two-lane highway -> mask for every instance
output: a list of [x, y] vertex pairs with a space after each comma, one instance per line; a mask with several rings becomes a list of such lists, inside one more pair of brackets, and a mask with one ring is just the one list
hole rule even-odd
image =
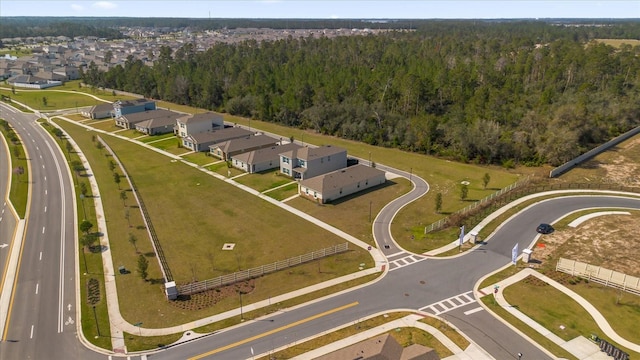
[[3, 340], [0, 344], [0, 359], [31, 359], [80, 358], [87, 354], [86, 349], [77, 341], [75, 239], [76, 226], [72, 184], [66, 161], [56, 144], [36, 122], [36, 115], [7, 111], [4, 104], [2, 108], [2, 116], [11, 124], [22, 139], [30, 164], [31, 193], [26, 218], [26, 227], [18, 264], [18, 270]]

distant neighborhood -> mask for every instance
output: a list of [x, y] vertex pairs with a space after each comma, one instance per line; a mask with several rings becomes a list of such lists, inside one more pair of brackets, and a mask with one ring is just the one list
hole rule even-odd
[[290, 139], [285, 140], [237, 126], [225, 124], [221, 115], [213, 112], [186, 114], [163, 109], [157, 109], [155, 101], [147, 99], [134, 100], [118, 101], [112, 104], [100, 104], [83, 111], [82, 115], [90, 119], [114, 121], [116, 126], [149, 135], [156, 135], [172, 133], [180, 140], [182, 146], [194, 152], [204, 152], [211, 156], [227, 162], [231, 166], [248, 173], [255, 173], [278, 168], [281, 175], [290, 177], [298, 181], [298, 192], [300, 196], [315, 202], [323, 204], [386, 183], [385, 171], [352, 161], [353, 165], [348, 167], [347, 151], [342, 148], [329, 145], [316, 147], [298, 145]]
[[253, 28], [212, 30], [193, 32], [189, 29], [176, 29], [135, 27], [120, 29], [129, 39], [108, 41], [94, 36], [80, 36], [72, 38], [63, 36], [51, 37], [1, 38], [1, 43], [16, 49], [27, 50], [32, 54], [18, 57], [7, 55], [0, 57], [0, 80], [5, 80], [14, 87], [42, 89], [60, 85], [65, 81], [80, 79], [82, 72], [93, 62], [102, 72], [118, 65], [124, 66], [127, 60], [139, 60], [150, 67], [160, 54], [161, 46], [169, 47], [173, 52], [187, 44], [192, 44], [195, 51], [205, 51], [216, 43], [235, 43], [251, 39], [259, 41], [272, 41], [289, 37], [329, 37], [359, 35], [388, 30], [356, 29], [286, 29], [288, 30]]

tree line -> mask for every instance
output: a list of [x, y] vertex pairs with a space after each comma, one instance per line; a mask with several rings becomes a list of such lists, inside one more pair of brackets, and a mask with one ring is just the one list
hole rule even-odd
[[175, 51], [163, 46], [151, 67], [131, 56], [124, 63], [102, 73], [94, 62], [82, 74], [87, 84], [138, 93], [149, 97], [258, 119], [376, 145], [482, 163], [538, 165], [544, 163], [557, 165], [606, 140], [640, 124], [640, 46], [625, 45], [614, 47], [594, 39], [640, 36], [640, 22], [611, 23], [606, 26], [574, 26], [532, 21], [477, 22], [471, 21], [424, 22], [416, 31], [392, 31], [376, 35], [296, 38], [265, 42], [250, 40], [237, 44], [217, 44], [199, 53], [194, 44], [188, 43]]

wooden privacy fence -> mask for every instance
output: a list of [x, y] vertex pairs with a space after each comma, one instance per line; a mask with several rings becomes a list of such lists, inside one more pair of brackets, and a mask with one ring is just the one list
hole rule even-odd
[[225, 275], [215, 278], [202, 281], [185, 284], [177, 285], [178, 295], [189, 295], [228, 285], [245, 280], [259, 277], [266, 274], [271, 273], [308, 262], [325, 257], [344, 252], [348, 250], [348, 242], [330, 247], [270, 264]]
[[560, 258], [557, 263], [556, 270], [576, 276], [588, 279], [588, 280], [626, 291], [635, 294], [640, 295], [640, 278], [597, 266], [568, 259]]

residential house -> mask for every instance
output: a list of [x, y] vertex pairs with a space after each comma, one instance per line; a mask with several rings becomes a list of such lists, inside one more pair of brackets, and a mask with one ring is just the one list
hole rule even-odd
[[284, 152], [280, 154], [280, 168], [282, 173], [297, 179], [305, 179], [317, 176], [332, 171], [347, 167], [347, 151], [342, 148], [328, 145], [319, 147], [305, 147]]
[[239, 127], [229, 127], [202, 133], [190, 134], [183, 138], [182, 139], [182, 143], [184, 147], [197, 152], [210, 151], [210, 146], [229, 140], [249, 136], [254, 133], [250, 131]]
[[8, 79], [7, 82], [11, 85], [17, 87], [40, 89], [63, 85], [61, 81], [56, 81], [44, 79], [36, 76], [28, 75], [17, 75]]
[[141, 112], [136, 112], [125, 115], [120, 116], [115, 118], [115, 125], [127, 129], [135, 129], [135, 125], [143, 121], [156, 118], [169, 117], [173, 117], [174, 121], [177, 117], [183, 115], [168, 110], [160, 109], [158, 110], [149, 110]]
[[[183, 115], [180, 113], [173, 112], [164, 116], [155, 117], [136, 123], [135, 126], [136, 131], [138, 131], [148, 135], [157, 135], [161, 134], [172, 133], [176, 125], [176, 121], [178, 117]], [[165, 111], [163, 110], [153, 110], [156, 111]], [[129, 116], [133, 116], [136, 114], [128, 115]]]
[[413, 344], [405, 348], [394, 339], [390, 334], [386, 333], [346, 347], [316, 358], [316, 360], [341, 360], [346, 359], [369, 360], [440, 360], [439, 356], [434, 349], [418, 344]]
[[250, 173], [254, 173], [280, 167], [279, 154], [289, 151], [301, 148], [303, 146], [293, 143], [286, 143], [288, 144], [279, 145], [252, 151], [239, 154], [233, 156], [232, 165], [237, 168]]
[[249, 136], [232, 139], [216, 144], [209, 146], [210, 154], [221, 159], [226, 161], [231, 159], [235, 155], [251, 151], [274, 146], [279, 142], [272, 137], [264, 135], [257, 135], [253, 136]]
[[53, 74], [55, 74], [63, 77], [62, 81], [75, 80], [80, 79], [79, 69], [77, 67], [73, 66], [62, 66], [57, 68], [53, 69]]
[[300, 181], [298, 188], [300, 196], [322, 203], [326, 203], [358, 192], [378, 185], [384, 184], [386, 180], [385, 176], [385, 172], [375, 168], [360, 164], [338, 170]]
[[104, 103], [93, 106], [87, 110], [85, 109], [80, 113], [84, 116], [93, 119], [97, 119], [112, 118], [114, 112], [113, 103]]
[[177, 119], [177, 124], [175, 134], [182, 138], [186, 137], [187, 135], [210, 131], [222, 128], [224, 124], [222, 115], [210, 112], [202, 113], [183, 116]]
[[142, 98], [141, 99], [131, 100], [118, 100], [113, 104], [114, 108], [114, 116], [118, 118], [124, 115], [151, 110], [156, 110], [156, 105], [155, 101]]

